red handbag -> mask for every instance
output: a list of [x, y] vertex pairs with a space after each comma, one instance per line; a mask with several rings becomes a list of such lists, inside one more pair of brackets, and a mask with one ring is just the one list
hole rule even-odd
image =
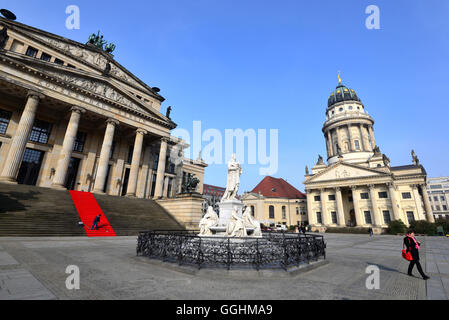
[[404, 248], [402, 251], [402, 256], [405, 260], [410, 261], [414, 260], [413, 259], [412, 256], [410, 252], [406, 252], [406, 251]]

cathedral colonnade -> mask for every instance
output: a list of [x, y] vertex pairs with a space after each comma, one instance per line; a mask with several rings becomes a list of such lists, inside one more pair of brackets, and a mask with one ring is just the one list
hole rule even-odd
[[[11, 139], [10, 145], [0, 177], [0, 182], [17, 184], [17, 178], [36, 118], [38, 114], [40, 102], [46, 97], [42, 94], [34, 91], [28, 91], [25, 106], [21, 113], [18, 125]], [[65, 130], [61, 149], [53, 151], [58, 153], [54, 173], [50, 187], [63, 190], [67, 189], [66, 181], [80, 124], [87, 110], [80, 106], [71, 106], [69, 114], [69, 120]], [[116, 128], [120, 126], [120, 121], [112, 118], [106, 118], [105, 123], [106, 128], [101, 143], [101, 150], [97, 156], [92, 184], [94, 193], [105, 194], [106, 186], [108, 178]], [[149, 161], [150, 157], [146, 156], [142, 160], [143, 150], [152, 148], [145, 145], [145, 138], [150, 132], [138, 127], [135, 132], [134, 144], [127, 185], [126, 197], [136, 197], [138, 193], [138, 186], [143, 185], [147, 190], [153, 181], [140, 181], [146, 177], [144, 174], [140, 175], [141, 167], [151, 167], [141, 162]], [[166, 173], [168, 148], [170, 140], [168, 137], [160, 137], [161, 148], [157, 162], [157, 179], [152, 179], [152, 175], [148, 174], [148, 180], [154, 180], [155, 198], [170, 197], [169, 191], [174, 192], [174, 187], [169, 190], [167, 185], [169, 178]], [[154, 136], [152, 141], [154, 145]]]
[[[393, 183], [382, 184], [352, 185], [325, 188], [307, 189], [307, 207], [310, 224], [315, 226], [336, 227], [376, 227], [383, 228], [387, 227], [389, 221], [396, 220], [401, 220], [407, 225], [411, 222], [410, 219], [420, 220], [421, 216], [430, 222], [434, 222], [433, 217], [425, 185], [416, 185], [416, 195], [412, 195], [412, 201], [414, 206], [416, 202], [424, 202], [424, 212], [420, 213], [419, 210], [409, 211], [407, 201], [400, 200], [401, 196], [405, 196], [408, 192], [402, 193], [398, 192], [398, 186]], [[425, 202], [429, 202], [429, 206], [427, 207]], [[421, 193], [417, 190], [421, 188]]]

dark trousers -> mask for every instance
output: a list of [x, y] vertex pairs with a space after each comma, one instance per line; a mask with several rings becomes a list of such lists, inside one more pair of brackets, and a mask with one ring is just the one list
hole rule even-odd
[[425, 275], [420, 264], [419, 260], [413, 260], [409, 262], [411, 263], [410, 264], [408, 270], [408, 274], [411, 275], [412, 273], [412, 271], [415, 265], [417, 266], [418, 271], [423, 278]]
[[92, 227], [91, 230], [95, 230], [93, 229], [98, 230], [98, 221], [97, 221], [95, 222], [94, 222]]

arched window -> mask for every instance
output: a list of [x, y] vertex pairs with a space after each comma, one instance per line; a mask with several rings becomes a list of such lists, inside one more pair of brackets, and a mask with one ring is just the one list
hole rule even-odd
[[275, 219], [275, 210], [274, 206], [270, 206], [269, 209], [269, 218], [271, 219]]

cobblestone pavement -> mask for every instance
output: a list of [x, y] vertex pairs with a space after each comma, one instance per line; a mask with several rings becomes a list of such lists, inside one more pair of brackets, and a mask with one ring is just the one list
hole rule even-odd
[[[125, 237], [112, 239], [57, 238], [0, 238], [0, 299], [172, 299], [193, 300], [288, 299], [334, 299], [338, 300], [359, 299], [449, 299], [449, 238], [420, 238], [423, 243], [421, 255], [422, 265], [432, 278], [427, 282], [417, 277], [411, 278], [406, 275], [407, 263], [400, 255], [402, 248], [402, 237], [388, 236], [340, 235], [326, 234], [328, 264], [294, 276], [276, 275], [265, 278], [256, 275], [248, 279], [215, 271], [199, 276], [180, 271], [135, 255], [136, 245], [136, 238]], [[68, 276], [65, 272], [68, 265], [77, 265], [80, 269], [81, 278], [80, 290], [67, 290], [65, 283]], [[380, 270], [380, 290], [370, 290], [366, 289], [366, 268], [370, 265], [377, 265]]]

